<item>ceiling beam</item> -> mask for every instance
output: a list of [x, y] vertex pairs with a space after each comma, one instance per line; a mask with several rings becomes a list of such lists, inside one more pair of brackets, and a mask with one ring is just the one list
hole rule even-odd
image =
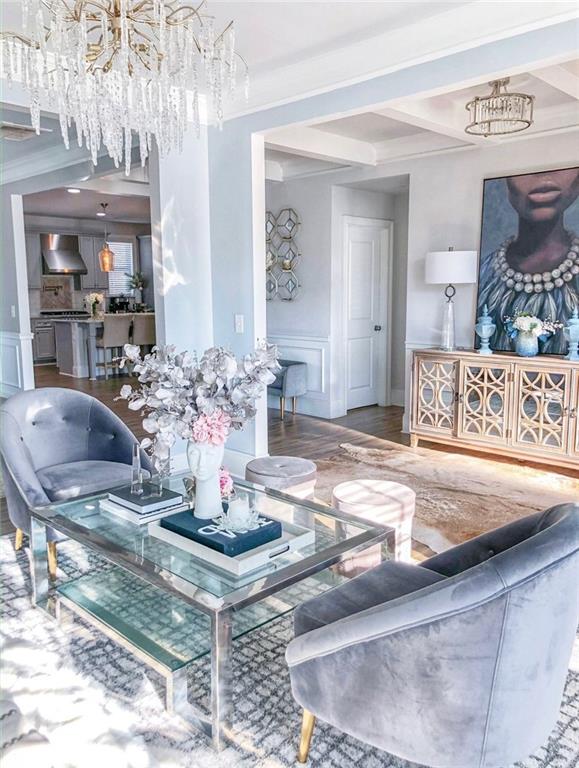
[[572, 97], [579, 101], [579, 78], [562, 65], [558, 65], [536, 70], [531, 72], [532, 76], [538, 78], [547, 84]]
[[277, 150], [306, 157], [355, 166], [376, 166], [376, 150], [372, 144], [358, 140], [329, 133], [313, 128], [301, 126], [286, 128], [276, 129], [265, 134], [265, 142], [266, 148]]
[[496, 139], [467, 134], [464, 129], [467, 123], [467, 113], [465, 109], [459, 116], [454, 108], [448, 103], [443, 107], [434, 107], [432, 103], [422, 102], [415, 102], [411, 103], [399, 103], [394, 107], [389, 107], [375, 111], [380, 114], [392, 119], [408, 124], [427, 131], [435, 132], [459, 141], [465, 144], [480, 145], [488, 145], [496, 142]]

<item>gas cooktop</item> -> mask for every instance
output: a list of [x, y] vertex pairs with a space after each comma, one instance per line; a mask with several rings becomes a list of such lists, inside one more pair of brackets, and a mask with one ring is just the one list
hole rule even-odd
[[47, 316], [78, 317], [88, 317], [89, 315], [86, 311], [82, 310], [65, 310], [55, 309], [53, 310], [41, 310], [40, 313], [41, 316]]

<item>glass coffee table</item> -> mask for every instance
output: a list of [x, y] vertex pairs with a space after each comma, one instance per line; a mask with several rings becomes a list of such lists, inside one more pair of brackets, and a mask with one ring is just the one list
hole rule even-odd
[[[167, 685], [166, 706], [205, 732], [219, 750], [230, 732], [231, 706], [231, 660], [232, 640], [292, 610], [297, 603], [343, 581], [338, 564], [353, 558], [372, 545], [392, 546], [393, 531], [318, 504], [238, 480], [235, 488], [245, 491], [262, 514], [314, 531], [313, 543], [293, 552], [283, 552], [259, 570], [238, 577], [220, 570], [176, 546], [149, 534], [147, 525], [136, 525], [100, 508], [99, 501], [107, 496], [106, 492], [32, 510], [31, 523], [33, 604], [60, 618], [63, 608], [78, 614], [131, 651], [165, 677]], [[46, 530], [47, 525], [102, 557], [103, 567], [87, 567], [87, 572], [78, 578], [53, 584], [48, 579]], [[187, 666], [206, 654], [211, 654], [211, 681], [208, 711], [187, 701]], [[184, 493], [183, 481], [189, 474], [173, 474], [164, 485]]]

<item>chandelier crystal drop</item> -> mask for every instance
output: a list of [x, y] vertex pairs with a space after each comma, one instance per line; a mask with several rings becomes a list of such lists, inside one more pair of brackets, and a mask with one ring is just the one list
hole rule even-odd
[[199, 94], [206, 93], [211, 114], [221, 125], [224, 101], [236, 92], [240, 61], [247, 95], [248, 75], [246, 64], [235, 50], [233, 22], [217, 34], [213, 18], [202, 12], [204, 2], [196, 7], [174, 0], [22, 0], [24, 33], [2, 33], [1, 40], [2, 71], [9, 80], [21, 81], [29, 92], [32, 126], [40, 134], [40, 102], [43, 95], [58, 113], [64, 143], [69, 149], [69, 130], [74, 122], [79, 146], [85, 144], [95, 165], [102, 144], [117, 167], [124, 161], [126, 174], [130, 172], [133, 131], [138, 137], [141, 163], [145, 165], [154, 137], [161, 156], [181, 147], [188, 117], [188, 101], [195, 130], [199, 133]]
[[476, 97], [467, 103], [465, 109], [470, 113], [470, 122], [465, 129], [466, 133], [485, 136], [503, 135], [518, 132], [526, 129], [532, 125], [533, 119], [534, 96], [522, 93], [508, 92], [507, 88], [510, 78], [500, 79], [489, 83], [492, 89], [491, 94], [484, 97]]

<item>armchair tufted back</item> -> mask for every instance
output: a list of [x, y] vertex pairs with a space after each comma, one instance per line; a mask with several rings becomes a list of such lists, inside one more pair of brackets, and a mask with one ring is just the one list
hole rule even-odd
[[127, 436], [133, 444], [134, 438], [130, 431], [116, 415], [102, 403], [87, 394], [64, 388], [44, 388], [23, 392], [8, 399], [1, 407], [2, 425], [2, 452], [6, 461], [10, 465], [11, 445], [13, 439], [23, 443], [35, 471], [58, 464], [97, 459], [130, 463], [131, 455], [127, 453]]

